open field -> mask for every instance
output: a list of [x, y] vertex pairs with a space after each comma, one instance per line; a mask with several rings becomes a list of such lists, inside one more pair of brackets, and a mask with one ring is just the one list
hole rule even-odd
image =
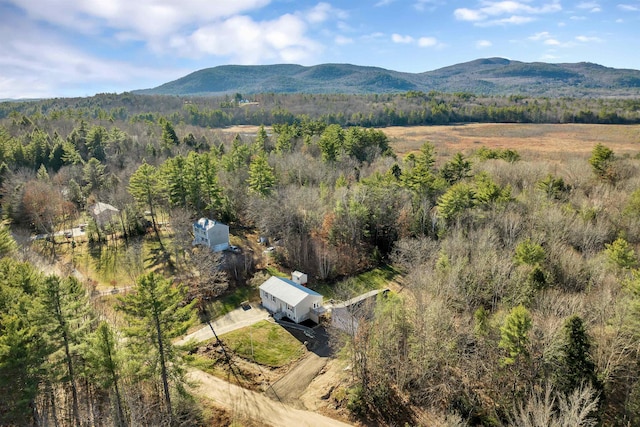
[[468, 124], [445, 126], [392, 127], [384, 129], [395, 152], [400, 156], [419, 149], [424, 142], [429, 141], [435, 145], [437, 151], [441, 153], [469, 152], [484, 146], [491, 148], [514, 149], [526, 158], [565, 159], [576, 155], [589, 156], [594, 145], [601, 143], [609, 147], [618, 155], [635, 155], [640, 153], [640, 126], [567, 124], [477, 124]]
[[[500, 124], [473, 123], [445, 126], [424, 126], [390, 127], [382, 129], [389, 138], [393, 150], [401, 157], [413, 151], [417, 151], [424, 142], [429, 141], [433, 143], [440, 154], [454, 153], [460, 151], [467, 153], [481, 147], [511, 149], [518, 151], [524, 158], [540, 158], [562, 160], [576, 155], [589, 156], [594, 145], [601, 143], [609, 147], [618, 155], [635, 155], [640, 153], [640, 125], [603, 125], [581, 124]], [[223, 133], [253, 135], [257, 132], [258, 126], [233, 126], [222, 130]]]

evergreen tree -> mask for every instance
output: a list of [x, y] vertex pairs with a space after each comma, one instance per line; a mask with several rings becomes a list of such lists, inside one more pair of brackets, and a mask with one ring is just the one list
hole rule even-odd
[[87, 348], [86, 356], [90, 374], [93, 380], [99, 384], [103, 389], [108, 390], [112, 393], [114, 397], [115, 411], [114, 418], [116, 426], [124, 426], [127, 424], [123, 405], [122, 394], [120, 387], [120, 382], [122, 359], [118, 346], [117, 336], [107, 323], [103, 320], [90, 338]]
[[105, 167], [98, 159], [91, 157], [86, 163], [83, 168], [84, 191], [87, 196], [92, 192], [96, 192], [100, 190], [106, 181], [105, 172]]
[[95, 126], [87, 133], [87, 141], [88, 157], [91, 158], [92, 157], [96, 159], [100, 162], [104, 162], [106, 159], [106, 155], [105, 148], [107, 143], [108, 137], [108, 133], [106, 129], [102, 126]]
[[615, 156], [613, 151], [607, 147], [601, 144], [597, 144], [592, 151], [592, 155], [589, 160], [595, 174], [599, 178], [611, 181], [615, 180], [615, 172], [612, 167]]
[[447, 222], [450, 222], [457, 218], [460, 214], [466, 210], [475, 207], [476, 195], [472, 187], [465, 183], [457, 183], [439, 198], [437, 205], [439, 216]]
[[139, 364], [139, 372], [152, 375], [159, 364], [163, 391], [163, 398], [168, 416], [172, 417], [171, 395], [169, 386], [171, 381], [180, 386], [182, 381], [183, 365], [171, 341], [174, 338], [183, 335], [194, 320], [195, 312], [194, 307], [196, 300], [188, 304], [183, 304], [186, 291], [185, 287], [181, 285], [172, 285], [170, 281], [152, 272], [139, 277], [134, 292], [120, 298], [117, 310], [122, 311], [125, 315], [128, 325], [124, 328], [124, 332], [128, 338], [127, 344], [131, 351], [131, 355], [139, 359], [135, 361]]
[[590, 353], [591, 349], [591, 341], [585, 329], [582, 319], [577, 315], [573, 315], [566, 320], [563, 329], [563, 342], [560, 349], [559, 362], [556, 372], [556, 382], [559, 389], [564, 393], [569, 394], [580, 387], [587, 384], [592, 386], [597, 391], [602, 391], [602, 386], [596, 374], [596, 368]]
[[157, 209], [163, 198], [164, 194], [160, 175], [155, 167], [145, 162], [131, 175], [128, 188], [129, 192], [140, 206], [149, 210], [152, 221], [152, 225], [157, 238], [161, 246], [163, 246], [159, 233], [156, 217], [157, 213]]
[[53, 351], [50, 360], [51, 364], [50, 375], [54, 383], [62, 382], [69, 385], [72, 395], [72, 413], [76, 425], [81, 425], [79, 408], [78, 385], [78, 368], [84, 358], [79, 350], [87, 336], [93, 319], [89, 306], [85, 290], [76, 278], [70, 277], [63, 279], [52, 275], [45, 278], [42, 287], [42, 315], [41, 326], [47, 329], [47, 336], [51, 347]]
[[182, 207], [187, 207], [187, 166], [186, 159], [180, 155], [175, 156], [175, 157], [167, 159], [160, 169], [160, 174], [164, 180], [170, 206], [175, 207], [177, 206]]
[[264, 197], [270, 195], [274, 188], [276, 180], [276, 178], [273, 170], [269, 164], [265, 153], [262, 153], [254, 158], [250, 165], [248, 184], [250, 190]]
[[0, 259], [0, 425], [38, 425], [35, 401], [38, 395], [39, 387], [43, 379], [43, 366], [47, 356], [48, 349], [43, 338], [43, 329], [35, 314], [39, 309], [37, 294], [40, 277], [30, 264], [18, 262], [8, 257]]
[[179, 145], [180, 141], [178, 137], [172, 124], [167, 120], [165, 119], [161, 121], [162, 131], [162, 143], [164, 148], [170, 149], [171, 147]]
[[260, 125], [256, 137], [254, 144], [254, 151], [257, 152], [261, 150], [269, 153], [271, 148], [269, 145], [269, 139], [266, 131], [264, 125]]
[[605, 244], [605, 253], [607, 256], [609, 262], [613, 265], [624, 270], [629, 270], [638, 267], [638, 260], [632, 246], [623, 238], [619, 238], [609, 244]]
[[444, 164], [440, 170], [441, 176], [451, 185], [468, 177], [471, 169], [471, 162], [465, 158], [462, 153], [458, 152], [454, 156], [450, 161]]
[[509, 365], [514, 363], [522, 357], [528, 357], [528, 349], [529, 339], [528, 334], [532, 326], [532, 319], [530, 313], [522, 304], [513, 308], [505, 319], [503, 324], [500, 328], [501, 338], [499, 342], [499, 347], [507, 351], [507, 355], [502, 360], [503, 365]]
[[332, 162], [336, 161], [343, 147], [344, 141], [344, 132], [340, 125], [332, 124], [327, 127], [322, 133], [318, 142], [318, 146], [321, 150], [323, 162]]
[[16, 251], [17, 247], [16, 243], [11, 234], [11, 231], [5, 222], [0, 222], [0, 257], [4, 257], [11, 254]]

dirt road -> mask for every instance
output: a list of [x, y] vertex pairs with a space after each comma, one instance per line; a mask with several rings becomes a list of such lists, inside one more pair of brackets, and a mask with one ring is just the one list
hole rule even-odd
[[279, 426], [287, 425], [305, 427], [346, 427], [351, 425], [316, 413], [294, 408], [290, 406], [270, 399], [262, 394], [239, 387], [197, 370], [191, 370], [188, 374], [189, 379], [194, 381], [198, 384], [192, 392], [208, 398], [236, 414], [258, 421], [266, 425]]
[[309, 352], [297, 365], [281, 378], [273, 384], [266, 392], [268, 396], [303, 410], [304, 406], [299, 397], [324, 367], [328, 359]]

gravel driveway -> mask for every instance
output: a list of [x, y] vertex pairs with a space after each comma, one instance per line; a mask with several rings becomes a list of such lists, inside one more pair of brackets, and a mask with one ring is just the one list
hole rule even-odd
[[[215, 331], [218, 336], [228, 332], [246, 327], [256, 323], [262, 320], [268, 319], [270, 315], [268, 311], [261, 307], [251, 305], [249, 309], [241, 308], [232, 311], [211, 323]], [[211, 339], [215, 336], [208, 325], [204, 325], [198, 330], [173, 343], [176, 345], [183, 345], [192, 339], [199, 342]]]

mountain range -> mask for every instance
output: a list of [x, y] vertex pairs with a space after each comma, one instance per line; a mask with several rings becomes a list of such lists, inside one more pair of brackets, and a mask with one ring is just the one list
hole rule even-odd
[[259, 93], [332, 93], [358, 94], [391, 93], [414, 91], [467, 92], [490, 95], [505, 95], [520, 94], [529, 96], [570, 97], [635, 97], [640, 95], [640, 70], [611, 68], [587, 62], [558, 64], [539, 62], [528, 63], [501, 58], [483, 58], [421, 73], [401, 72], [375, 67], [346, 64], [323, 64], [312, 66], [289, 64], [245, 66], [241, 65], [225, 65], [200, 70], [152, 89], [137, 90], [133, 93], [190, 96], [210, 96], [240, 93], [244, 95]]

